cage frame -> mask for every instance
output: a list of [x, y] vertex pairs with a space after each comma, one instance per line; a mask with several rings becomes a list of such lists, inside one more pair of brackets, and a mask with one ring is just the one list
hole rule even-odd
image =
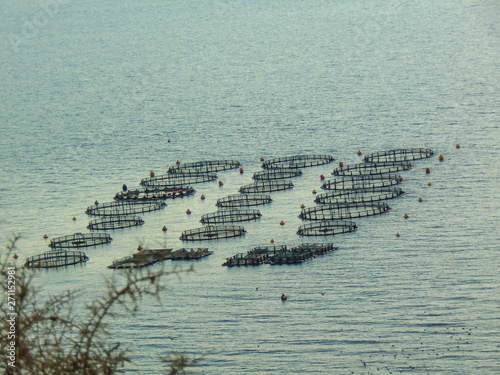
[[220, 198], [216, 201], [216, 206], [220, 208], [229, 208], [248, 207], [262, 205], [272, 203], [272, 199], [270, 195], [266, 194], [233, 194], [226, 197]]
[[332, 175], [339, 176], [347, 176], [370, 175], [387, 174], [394, 173], [411, 169], [413, 167], [411, 163], [407, 161], [397, 161], [395, 162], [388, 162], [368, 163], [366, 162], [339, 167], [335, 168], [332, 173]]
[[362, 203], [345, 203], [322, 205], [302, 209], [299, 218], [306, 220], [346, 220], [377, 215], [390, 211], [390, 206], [386, 203], [379, 202], [369, 203], [370, 204]]
[[277, 168], [296, 169], [303, 168], [312, 167], [329, 163], [335, 160], [332, 155], [295, 155], [283, 157], [275, 158], [265, 161], [263, 161], [262, 168], [266, 169], [271, 168]]
[[132, 200], [134, 201], [126, 200], [116, 200], [114, 201], [94, 204], [88, 207], [85, 213], [92, 216], [105, 216], [128, 215], [134, 215], [158, 210], [166, 207], [166, 203], [162, 200], [150, 200], [142, 201]]
[[184, 231], [181, 234], [180, 239], [184, 241], [199, 241], [216, 240], [221, 239], [238, 237], [244, 235], [246, 231], [243, 226], [227, 225], [208, 225], [200, 228], [196, 228]]
[[389, 187], [378, 187], [354, 189], [336, 190], [332, 190], [326, 193], [318, 194], [315, 199], [315, 203], [320, 204], [354, 203], [369, 203], [396, 198], [407, 194], [400, 188], [391, 186]]
[[29, 268], [36, 269], [43, 269], [61, 267], [79, 264], [86, 262], [90, 259], [84, 252], [59, 249], [61, 250], [54, 250], [46, 252], [30, 257], [28, 257], [23, 267]]
[[220, 224], [236, 222], [241, 222], [255, 220], [259, 219], [262, 216], [259, 210], [253, 209], [223, 209], [215, 212], [202, 215], [200, 222], [204, 224]]
[[[93, 230], [113, 230], [133, 227], [142, 225], [145, 223], [143, 219], [138, 216], [120, 215], [114, 216], [101, 216], [97, 219], [91, 220], [88, 225], [86, 229]], [[113, 223], [117, 223], [116, 225]]]
[[375, 175], [369, 175], [347, 176], [342, 177], [339, 179], [327, 180], [322, 184], [321, 188], [325, 190], [332, 190], [336, 191], [341, 190], [345, 190], [362, 189], [380, 187], [387, 187], [396, 185], [405, 181], [400, 175], [384, 174], [377, 174]]
[[84, 233], [78, 232], [71, 235], [61, 236], [51, 239], [48, 246], [52, 249], [63, 249], [78, 248], [93, 247], [110, 243], [112, 239], [109, 233]]
[[303, 172], [299, 169], [274, 168], [269, 168], [261, 171], [255, 172], [252, 178], [259, 181], [266, 180], [275, 180], [292, 178], [301, 176]]
[[290, 189], [294, 186], [292, 182], [287, 180], [258, 180], [251, 184], [245, 185], [240, 187], [239, 192], [243, 194], [266, 193], [274, 192], [279, 191]]
[[434, 154], [433, 150], [429, 148], [409, 148], [407, 149], [396, 149], [376, 152], [365, 156], [363, 160], [366, 162], [395, 161], [406, 161], [417, 160], [432, 157]]

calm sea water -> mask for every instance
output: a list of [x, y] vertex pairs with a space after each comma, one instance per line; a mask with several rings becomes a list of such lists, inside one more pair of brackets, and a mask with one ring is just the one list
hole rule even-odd
[[[104, 279], [118, 273], [105, 268], [115, 259], [132, 254], [138, 246], [186, 246], [179, 239], [181, 231], [198, 227], [200, 215], [215, 211], [215, 200], [236, 192], [261, 168], [259, 159], [301, 154], [332, 154], [337, 162], [304, 170], [290, 191], [272, 193], [273, 204], [261, 207], [262, 219], [245, 224], [248, 233], [241, 238], [194, 244], [209, 247], [215, 254], [193, 264], [196, 272], [167, 279], [169, 288], [162, 297], [163, 303], [145, 299], [138, 317], [125, 316], [112, 322], [113, 339], [131, 348], [133, 362], [126, 365], [126, 373], [161, 374], [163, 365], [158, 357], [172, 352], [203, 356], [193, 374], [354, 374], [385, 373], [444, 374], [500, 374], [500, 248], [499, 43], [499, 2], [467, 0], [454, 1], [344, 0], [320, 1], [150, 1], [42, 0], [2, 2], [0, 16], [0, 220], [2, 244], [15, 233], [21, 233], [19, 267], [27, 257], [49, 250], [44, 235], [51, 237], [87, 231], [86, 206], [111, 200], [124, 182], [132, 188], [153, 169], [158, 175], [176, 162], [236, 158], [246, 171], [219, 172], [223, 187], [214, 182], [196, 185], [197, 195], [169, 202], [161, 212], [143, 214], [145, 226], [112, 232], [112, 245], [85, 250], [90, 260], [85, 266], [37, 273], [36, 282], [47, 295], [70, 289], [82, 290], [77, 303], [83, 305], [105, 291]], [[329, 175], [338, 162], [355, 163], [370, 152], [407, 147], [429, 147], [442, 156], [415, 162], [412, 170], [403, 173], [406, 196], [389, 201], [391, 212], [357, 220], [358, 232], [315, 240], [335, 243], [340, 250], [299, 265], [228, 269], [221, 266], [227, 256], [271, 243], [293, 245], [313, 240], [296, 235], [301, 204], [314, 206], [312, 190], [321, 188], [320, 174]], [[283, 292], [290, 298], [283, 304], [279, 297]]]

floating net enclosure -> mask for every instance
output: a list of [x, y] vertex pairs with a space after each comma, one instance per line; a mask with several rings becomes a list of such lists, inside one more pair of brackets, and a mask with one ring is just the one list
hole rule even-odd
[[394, 162], [361, 163], [350, 165], [345, 166], [336, 168], [332, 173], [333, 175], [342, 176], [372, 175], [384, 174], [397, 172], [407, 170], [412, 168], [412, 163], [403, 161], [398, 162], [396, 161]]
[[296, 155], [292, 156], [272, 159], [263, 162], [262, 167], [267, 169], [268, 168], [278, 168], [295, 169], [309, 167], [326, 164], [335, 161], [333, 157], [329, 155]]
[[317, 195], [314, 201], [319, 204], [351, 203], [368, 203], [395, 198], [406, 193], [401, 188], [393, 187], [374, 187], [372, 188], [365, 188], [346, 190], [337, 190]]
[[236, 237], [244, 235], [245, 231], [244, 227], [240, 226], [231, 226], [227, 225], [223, 226], [209, 225], [208, 226], [200, 228], [189, 230], [182, 232], [180, 239], [187, 241], [193, 241], [214, 240], [218, 239]]
[[182, 248], [177, 250], [172, 251], [171, 258], [173, 260], [196, 260], [210, 255], [213, 254], [213, 251], [209, 251], [208, 248], [199, 248], [193, 249], [195, 248], [189, 249]]
[[285, 251], [274, 254], [269, 256], [269, 262], [271, 265], [292, 264], [301, 263], [305, 261], [336, 250], [339, 249], [331, 244], [303, 244], [301, 245], [290, 249]]
[[296, 177], [302, 175], [302, 171], [299, 169], [272, 168], [254, 173], [253, 179], [258, 180], [269, 180], [284, 179]]
[[421, 159], [430, 157], [434, 154], [431, 149], [421, 148], [410, 148], [408, 149], [399, 149], [384, 151], [377, 152], [364, 157], [364, 161], [374, 163], [382, 162], [399, 161], [408, 161]]
[[80, 263], [86, 262], [89, 258], [83, 252], [75, 251], [59, 250], [50, 251], [31, 257], [27, 258], [26, 262], [24, 266], [28, 268], [50, 268], [66, 266], [73, 265]]
[[234, 222], [241, 222], [246, 221], [255, 220], [261, 217], [261, 213], [257, 210], [247, 209], [233, 209], [229, 210], [223, 210], [212, 213], [206, 214], [202, 216], [200, 221], [204, 224], [220, 224]]
[[270, 246], [268, 247], [258, 247], [254, 248], [246, 253], [239, 253], [229, 258], [226, 258], [226, 262], [221, 265], [231, 267], [236, 266], [254, 266], [259, 265], [268, 261], [270, 255], [280, 252], [286, 251], [286, 246]]
[[284, 190], [289, 189], [293, 187], [293, 183], [289, 181], [281, 180], [262, 180], [249, 185], [241, 186], [239, 192], [245, 194], [260, 193], [264, 193]]
[[318, 223], [307, 224], [300, 226], [297, 232], [298, 235], [307, 236], [325, 236], [341, 234], [352, 232], [356, 230], [357, 226], [354, 222], [350, 221], [332, 220], [325, 220]]
[[266, 194], [234, 194], [227, 197], [221, 198], [217, 200], [216, 206], [223, 208], [233, 208], [253, 206], [261, 205], [273, 202], [270, 196]]
[[174, 198], [182, 197], [194, 194], [195, 190], [191, 187], [185, 187], [181, 188], [173, 188], [157, 189], [151, 188], [131, 190], [119, 192], [115, 195], [114, 200], [146, 200], [162, 200]]
[[171, 174], [176, 173], [193, 173], [200, 172], [205, 173], [210, 172], [214, 172], [226, 170], [233, 169], [237, 168], [241, 166], [240, 162], [235, 160], [216, 160], [212, 161], [200, 161], [180, 164], [170, 167], [167, 172]]
[[145, 178], [141, 180], [140, 184], [144, 186], [153, 187], [158, 189], [169, 188], [174, 188], [187, 187], [188, 185], [213, 181], [217, 179], [217, 175], [213, 173], [197, 173], [183, 174], [180, 173], [176, 174], [168, 174]]
[[95, 230], [111, 230], [132, 227], [142, 225], [144, 224], [144, 220], [140, 217], [136, 216], [116, 215], [118, 216], [105, 216], [101, 218], [94, 220], [90, 221], [86, 229]]
[[132, 215], [159, 210], [167, 205], [162, 201], [155, 200], [153, 201], [131, 201], [125, 200], [123, 201], [119, 201], [100, 203], [89, 206], [86, 211], [87, 215], [104, 216]]
[[329, 180], [323, 183], [322, 188], [329, 190], [341, 190], [364, 189], [380, 187], [386, 187], [395, 185], [400, 183], [404, 181], [401, 176], [395, 175], [377, 174], [379, 175], [370, 175], [348, 176], [333, 180]]
[[190, 260], [199, 259], [210, 255], [214, 252], [208, 250], [208, 248], [187, 249], [183, 248], [177, 250], [169, 249], [154, 249], [142, 250], [130, 256], [119, 259], [114, 262], [107, 268], [114, 269], [142, 268], [166, 260]]
[[372, 203], [368, 204], [364, 203], [339, 203], [337, 204], [324, 205], [310, 208], [304, 208], [299, 216], [301, 219], [310, 220], [338, 220], [358, 218], [363, 217], [381, 214], [390, 210], [390, 207], [385, 203]]
[[73, 248], [89, 247], [94, 246], [110, 243], [112, 239], [110, 235], [105, 233], [76, 233], [72, 235], [63, 236], [55, 238], [50, 241], [49, 245], [52, 249]]

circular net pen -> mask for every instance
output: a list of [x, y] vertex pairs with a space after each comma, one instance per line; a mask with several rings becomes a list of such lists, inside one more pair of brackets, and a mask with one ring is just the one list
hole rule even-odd
[[191, 187], [186, 187], [182, 188], [170, 188], [160, 189], [150, 188], [131, 190], [119, 192], [115, 195], [114, 200], [120, 200], [141, 201], [162, 200], [175, 198], [182, 197], [194, 194], [195, 190]]
[[372, 163], [398, 161], [409, 161], [432, 157], [434, 153], [431, 149], [425, 148], [410, 148], [408, 149], [397, 149], [377, 152], [364, 157], [364, 161]]
[[364, 189], [382, 187], [387, 187], [396, 185], [401, 183], [404, 181], [402, 177], [397, 175], [389, 175], [381, 174], [379, 175], [369, 175], [349, 176], [343, 177], [339, 179], [329, 180], [323, 183], [322, 188], [328, 190], [343, 190]]
[[94, 220], [90, 221], [86, 229], [95, 230], [112, 230], [125, 228], [143, 225], [144, 221], [141, 217], [135, 216], [118, 215], [116, 216], [107, 216]]
[[381, 214], [389, 211], [390, 207], [385, 203], [374, 203], [370, 204], [358, 203], [340, 203], [338, 204], [333, 204], [302, 209], [299, 218], [306, 220], [337, 220], [350, 219], [371, 216]]
[[327, 236], [347, 233], [355, 231], [357, 229], [357, 225], [353, 221], [330, 220], [325, 220], [318, 223], [305, 224], [299, 227], [297, 233], [298, 235], [307, 236]]
[[123, 200], [125, 201], [120, 201], [100, 203], [89, 206], [86, 211], [87, 215], [102, 216], [133, 215], [158, 210], [163, 208], [167, 205], [162, 201], [154, 200], [156, 201], [131, 201]]
[[51, 251], [31, 257], [27, 258], [24, 266], [28, 268], [50, 268], [61, 267], [65, 266], [74, 265], [85, 262], [89, 260], [85, 253], [77, 251], [55, 250], [56, 251]]
[[226, 208], [233, 208], [254, 206], [267, 204], [273, 202], [270, 196], [266, 194], [234, 194], [227, 197], [221, 198], [217, 200], [216, 205], [217, 207]]
[[189, 230], [182, 232], [180, 239], [186, 241], [194, 241], [215, 240], [219, 239], [236, 237], [244, 235], [246, 232], [243, 226], [232, 226], [228, 225], [224, 226], [214, 225], [207, 225], [209, 226]]
[[202, 173], [182, 174], [169, 174], [152, 177], [145, 178], [141, 180], [140, 184], [144, 186], [151, 187], [158, 189], [179, 187], [187, 187], [188, 185], [213, 181], [217, 179], [217, 175], [213, 173]]
[[292, 169], [276, 168], [272, 168], [274, 169], [269, 169], [262, 171], [257, 172], [253, 174], [253, 179], [258, 180], [271, 180], [284, 179], [296, 177], [302, 175], [302, 171], [299, 169]]
[[201, 161], [186, 163], [179, 164], [172, 166], [168, 168], [167, 173], [171, 174], [180, 173], [196, 173], [198, 172], [205, 173], [221, 171], [237, 168], [241, 166], [240, 162], [235, 160], [215, 160], [213, 161]]
[[390, 199], [404, 195], [405, 193], [401, 188], [393, 187], [377, 187], [373, 188], [366, 188], [347, 190], [338, 190], [317, 195], [314, 201], [319, 204], [353, 203], [367, 203]]
[[279, 191], [293, 188], [293, 183], [289, 181], [279, 180], [262, 180], [249, 185], [241, 186], [239, 190], [242, 194], [261, 193], [265, 193]]
[[332, 173], [333, 175], [342, 176], [374, 175], [392, 173], [412, 169], [412, 164], [408, 162], [380, 162], [378, 163], [362, 163], [350, 165], [345, 166], [336, 168]]
[[285, 157], [271, 159], [263, 162], [262, 167], [266, 169], [271, 168], [279, 168], [294, 169], [310, 167], [326, 164], [334, 161], [333, 157], [329, 155], [297, 155], [293, 156]]
[[72, 235], [63, 236], [55, 238], [50, 241], [49, 245], [52, 249], [73, 248], [89, 247], [94, 246], [110, 243], [112, 239], [110, 235], [105, 233], [76, 233]]
[[233, 222], [239, 222], [255, 220], [261, 217], [261, 214], [259, 210], [244, 209], [240, 210], [232, 209], [234, 210], [223, 210], [212, 213], [206, 214], [202, 216], [200, 221], [204, 224], [221, 224]]

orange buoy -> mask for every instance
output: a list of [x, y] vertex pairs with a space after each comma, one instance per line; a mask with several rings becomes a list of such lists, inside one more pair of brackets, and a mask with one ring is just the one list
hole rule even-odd
[[405, 219], [409, 218], [409, 216], [410, 215], [406, 214], [404, 216]]
[[287, 300], [287, 296], [284, 294], [282, 294], [281, 299], [282, 301], [286, 301]]
[[280, 221], [280, 225], [284, 225], [286, 223], [284, 221]]
[[73, 217], [72, 221], [73, 219], [73, 221], [77, 220], [76, 217]]
[[206, 197], [202, 194], [200, 198], [202, 200], [206, 199], [204, 198]]
[[142, 250], [142, 246], [140, 244], [137, 248], [138, 251], [141, 251]]
[[305, 208], [305, 205], [303, 204], [301, 204], [301, 208]]
[[16, 255], [15, 253], [13, 256], [14, 259], [17, 259], [18, 257], [17, 253]]
[[320, 179], [323, 180], [325, 179], [325, 177], [322, 173], [322, 175], [320, 175]]
[[218, 184], [220, 187], [223, 186], [223, 182], [221, 181], [219, 181]]
[[460, 147], [460, 145], [458, 144], [456, 144], [456, 148], [459, 149]]
[[49, 238], [48, 237], [48, 235], [46, 234], [42, 237], [45, 239]]
[[241, 174], [245, 173], [244, 172], [243, 168], [239, 168], [239, 173]]
[[99, 203], [97, 200], [93, 203], [96, 205], [100, 204]]
[[426, 168], [426, 172], [427, 174], [430, 173], [430, 168]]
[[400, 237], [400, 234], [398, 233], [396, 233], [396, 237]]
[[423, 200], [421, 197], [417, 200], [420, 202], [424, 201]]
[[150, 172], [150, 177], [154, 177], [155, 175], [154, 171], [152, 169]]
[[271, 239], [270, 242], [273, 243], [274, 243], [274, 239]]
[[263, 156], [262, 158], [261, 156], [260, 161], [264, 161], [265, 160]]
[[167, 231], [167, 227], [165, 226], [163, 226], [162, 231], [165, 232]]
[[358, 149], [357, 155], [361, 155], [363, 153], [359, 150]]
[[176, 164], [180, 164], [180, 161], [178, 160], [177, 159]]
[[168, 138], [167, 143], [170, 143], [172, 141], [169, 139]]
[[342, 168], [343, 166], [343, 162], [339, 162], [339, 167]]
[[189, 209], [187, 209], [186, 211], [186, 215], [187, 213], [188, 215], [191, 214], [191, 210]]
[[428, 186], [432, 186], [431, 181], [430, 183], [429, 181]]
[[444, 156], [442, 155], [439, 156], [439, 161], [443, 161], [444, 160]]
[[312, 193], [315, 194], [317, 193], [316, 190], [313, 190]]

